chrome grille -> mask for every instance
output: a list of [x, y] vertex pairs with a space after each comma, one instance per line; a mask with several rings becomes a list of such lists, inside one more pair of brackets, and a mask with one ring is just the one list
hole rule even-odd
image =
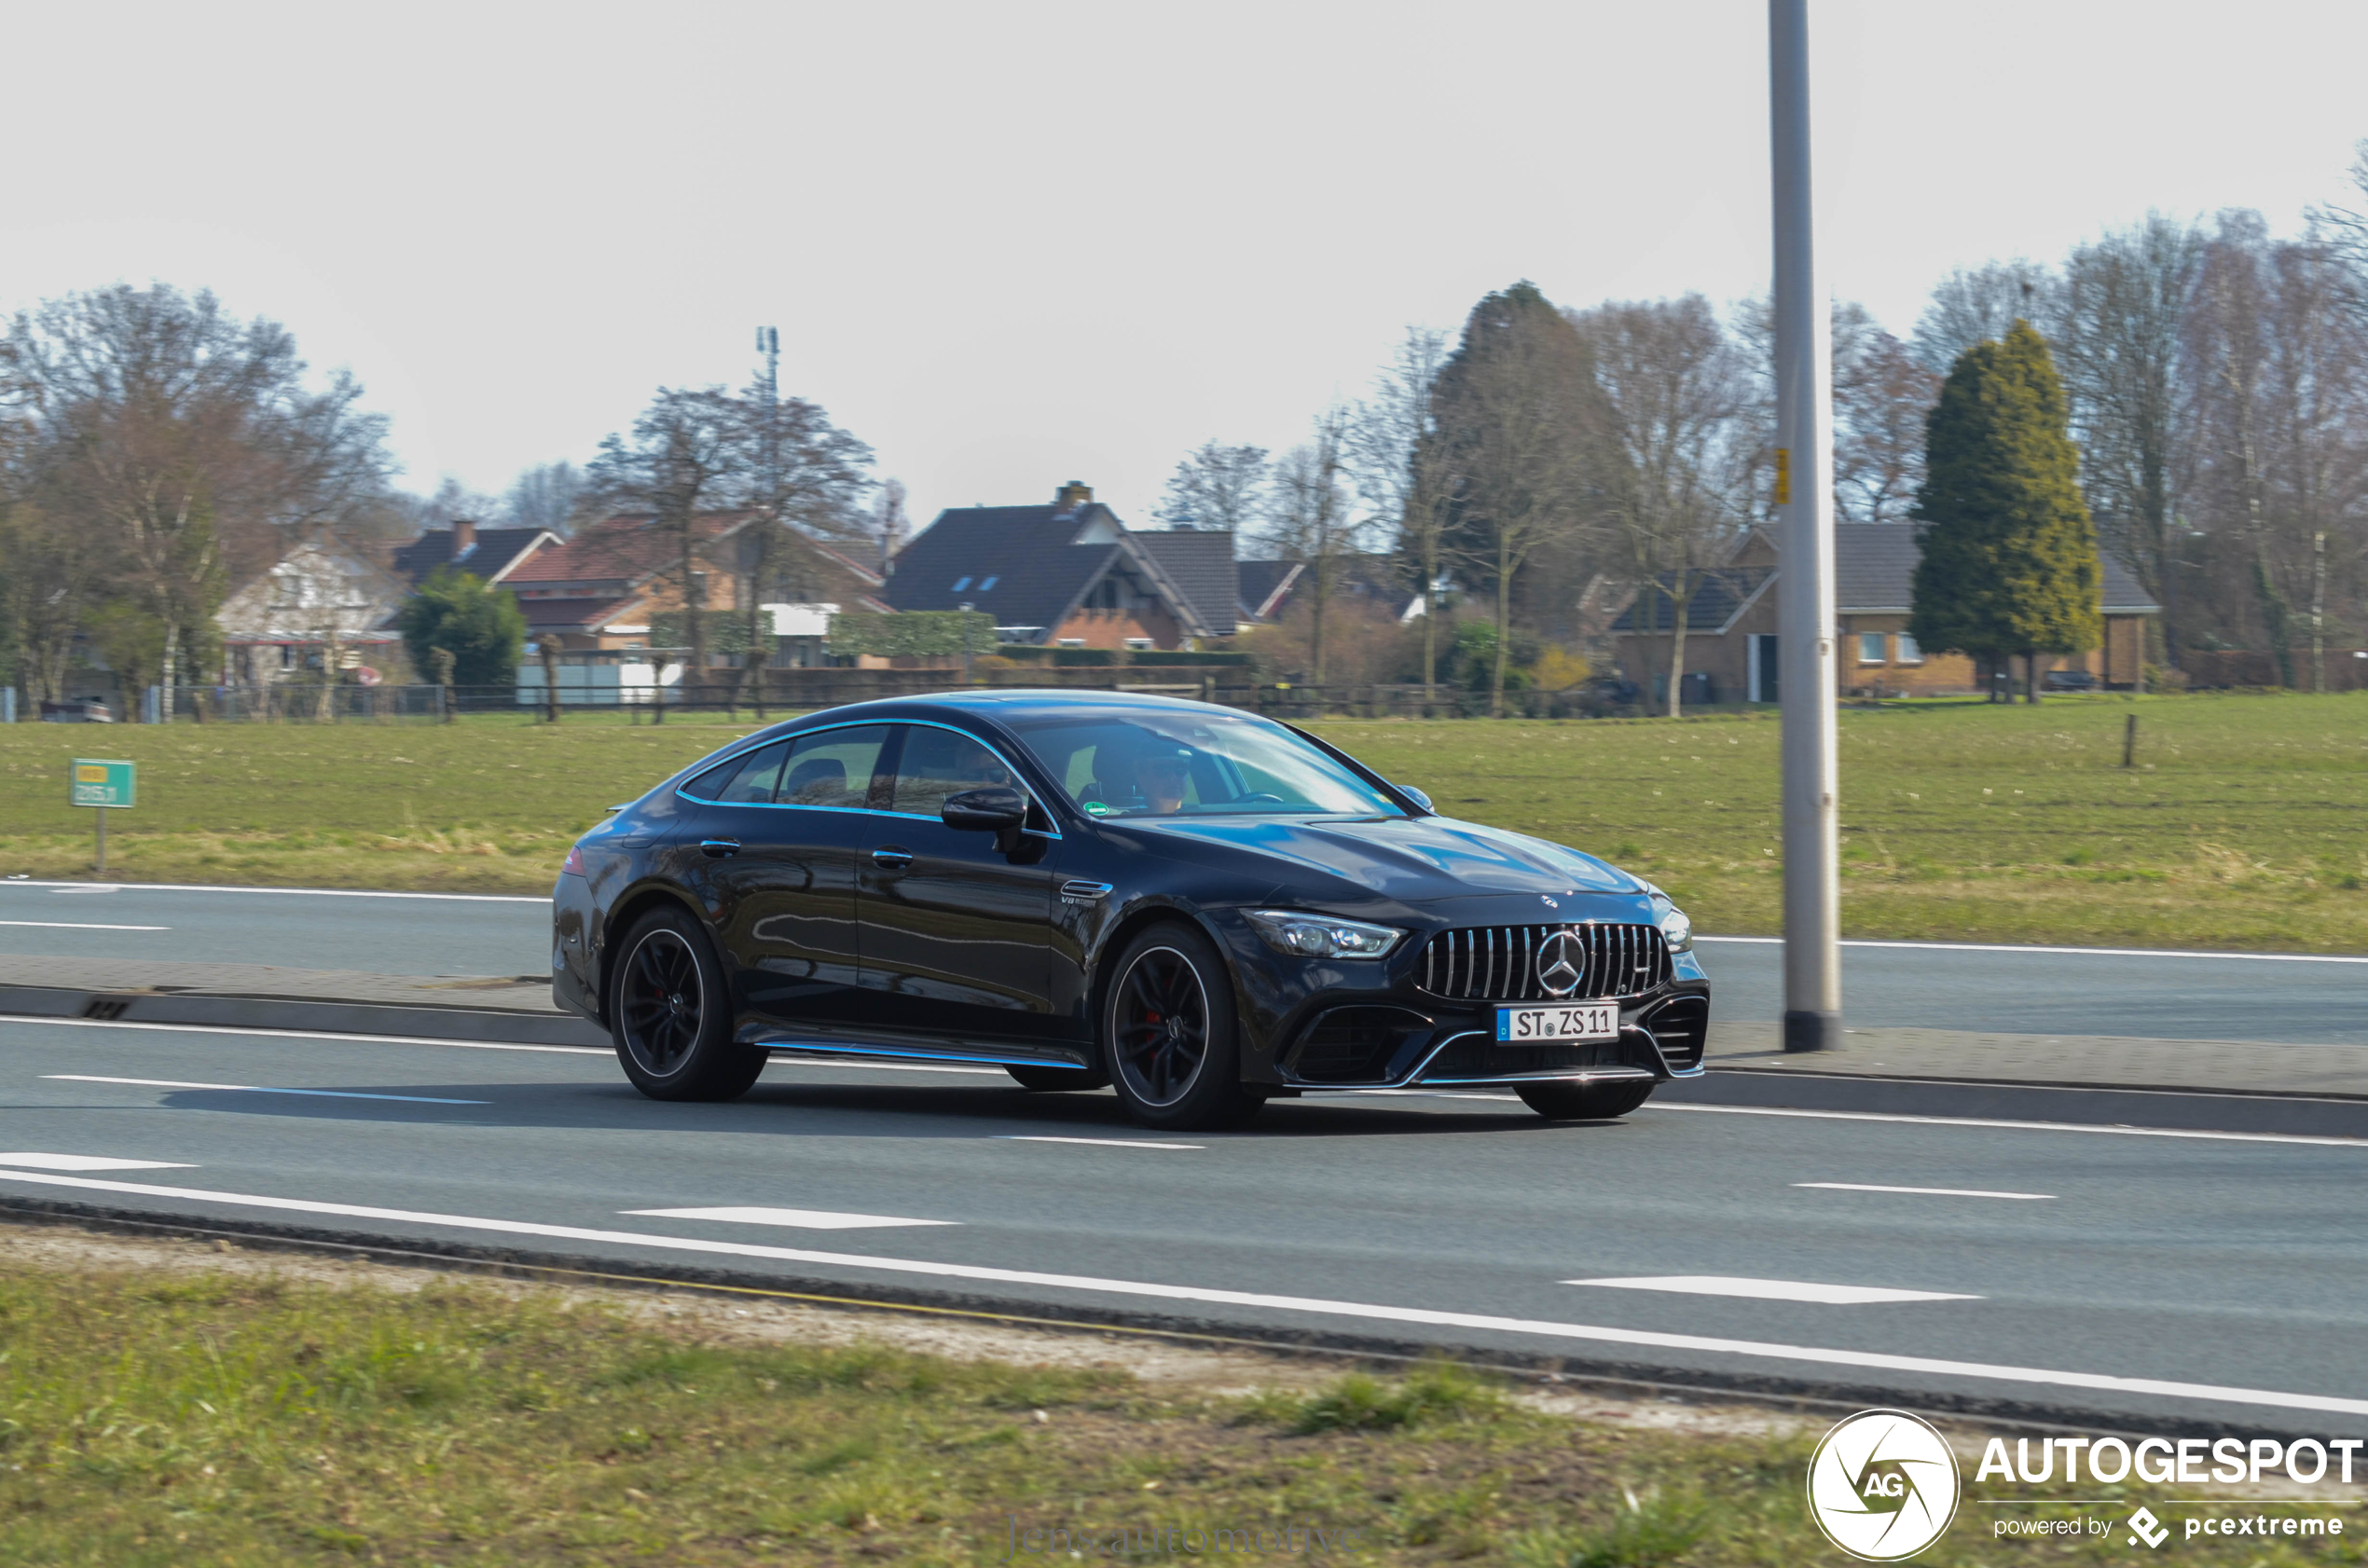
[[1549, 937], [1566, 930], [1579, 939], [1586, 956], [1585, 971], [1572, 997], [1588, 1000], [1642, 995], [1669, 981], [1671, 970], [1665, 940], [1655, 925], [1587, 922], [1578, 924], [1465, 928], [1437, 933], [1427, 942], [1419, 965], [1419, 985], [1425, 993], [1449, 998], [1516, 1001], [1562, 1000], [1549, 995], [1537, 974], [1537, 953]]

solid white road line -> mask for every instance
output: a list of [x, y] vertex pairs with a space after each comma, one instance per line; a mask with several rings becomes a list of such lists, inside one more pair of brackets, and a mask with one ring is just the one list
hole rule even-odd
[[26, 1168], [71, 1172], [135, 1169], [197, 1168], [185, 1162], [131, 1160], [49, 1153], [13, 1152], [0, 1154], [0, 1163]]
[[172, 928], [165, 926], [0, 920], [0, 927], [98, 930], [140, 931], [145, 932], [165, 931]]
[[998, 1135], [992, 1136], [997, 1141], [1023, 1141], [1139, 1148], [1183, 1150], [1201, 1149], [1206, 1146], [1133, 1139], [1119, 1139], [1052, 1135]]
[[1851, 1305], [1984, 1299], [1971, 1295], [1726, 1276], [1664, 1276], [1564, 1280], [1562, 1284], [1824, 1304]]
[[628, 1215], [698, 1219], [819, 1230], [847, 1230], [874, 1228], [955, 1225], [960, 1222], [763, 1206], [725, 1206], [718, 1207], [659, 1208], [619, 1212]]
[[1743, 1115], [1991, 1129], [2001, 1129], [2278, 1144], [2368, 1149], [2368, 1139], [2284, 1135], [2216, 1132], [2002, 1120], [1798, 1109], [1788, 1107], [1740, 1107], [1668, 1103], [1641, 1107], [1648, 1110]]
[[214, 885], [145, 884], [99, 884], [29, 880], [0, 882], [0, 887], [39, 887], [66, 892], [194, 892], [469, 901], [549, 905], [548, 897], [311, 888]]
[[1364, 1321], [1379, 1321], [1731, 1355], [1817, 1366], [1877, 1369], [2130, 1395], [2368, 1416], [2366, 1399], [1790, 1344], [1262, 1293], [542, 1224], [2, 1170], [0, 1181], [145, 1197], [701, 1254], [742, 1257], [920, 1276], [1029, 1286], [1173, 1302], [1190, 1301]]
[[76, 1081], [179, 1089], [393, 1101], [449, 1105], [488, 1105], [490, 1101], [352, 1092], [172, 1080], [163, 1080], [88, 1075], [42, 1075], [45, 1080]]
[[2053, 1201], [2057, 1195], [1977, 1190], [1961, 1190], [1830, 1182], [1802, 1182], [1793, 1184], [1796, 1188], [1884, 1193], [1937, 1195], [1977, 1198], [2031, 1201]]
[[[2140, 949], [2100, 949], [2079, 947], [1847, 939], [1838, 943], [1841, 947], [2085, 956], [2155, 957], [2194, 961], [2197, 959], [2346, 964], [2368, 964], [2368, 956]], [[1763, 945], [1782, 944], [1783, 937], [1697, 936], [1697, 942]]]
[[585, 1054], [613, 1058], [611, 1049], [463, 1040], [420, 1037], [252, 1028], [235, 1026], [80, 1019], [28, 1015], [0, 1014], [0, 1025], [11, 1024], [227, 1035], [264, 1039], [307, 1039], [375, 1044], [407, 1044], [477, 1050]]

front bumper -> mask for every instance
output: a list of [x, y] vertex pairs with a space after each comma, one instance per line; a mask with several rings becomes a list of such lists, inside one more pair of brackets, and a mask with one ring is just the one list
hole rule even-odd
[[[1663, 1080], [1699, 1076], [1704, 1069], [1711, 983], [1693, 953], [1671, 954], [1664, 979], [1641, 993], [1616, 998], [1619, 1011], [1619, 1035], [1608, 1041], [1546, 1045], [1500, 1043], [1494, 1039], [1496, 999], [1452, 999], [1425, 990], [1416, 964], [1419, 940], [1388, 959], [1372, 964], [1277, 958], [1252, 935], [1227, 930], [1236, 966], [1244, 1034], [1244, 1080], [1289, 1089], [1399, 1089], [1420, 1085], [1468, 1087], [1545, 1081]], [[1615, 919], [1628, 909], [1604, 911]]]

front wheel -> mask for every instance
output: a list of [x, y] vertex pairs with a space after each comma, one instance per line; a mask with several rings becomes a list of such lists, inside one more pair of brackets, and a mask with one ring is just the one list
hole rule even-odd
[[1133, 1118], [1145, 1125], [1168, 1130], [1212, 1129], [1238, 1125], [1256, 1113], [1265, 1098], [1240, 1082], [1239, 1037], [1230, 977], [1213, 943], [1193, 927], [1166, 922], [1140, 932], [1116, 958], [1102, 1001], [1102, 1042], [1112, 1086]]
[[686, 911], [660, 907], [636, 922], [622, 943], [611, 997], [612, 1037], [622, 1066], [635, 1086], [651, 1098], [673, 1101], [723, 1101], [737, 1098], [754, 1083], [768, 1057], [765, 1048], [740, 1044], [733, 1038], [733, 1012], [721, 966], [702, 928]]
[[1521, 1099], [1534, 1111], [1553, 1121], [1597, 1121], [1617, 1119], [1631, 1112], [1643, 1105], [1658, 1086], [1654, 1081], [1618, 1081], [1600, 1083], [1555, 1081], [1521, 1085], [1517, 1089]]

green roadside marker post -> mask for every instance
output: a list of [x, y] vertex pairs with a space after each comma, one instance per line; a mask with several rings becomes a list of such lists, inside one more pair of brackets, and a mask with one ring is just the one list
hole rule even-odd
[[108, 810], [132, 808], [136, 803], [135, 763], [124, 760], [74, 759], [70, 770], [70, 805], [95, 808], [97, 820], [96, 870], [102, 875], [105, 870], [105, 822]]

